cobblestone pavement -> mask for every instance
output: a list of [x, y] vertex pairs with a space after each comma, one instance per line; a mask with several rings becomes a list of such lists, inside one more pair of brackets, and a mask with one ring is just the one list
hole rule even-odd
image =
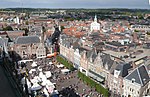
[[79, 94], [80, 97], [85, 97], [82, 95], [89, 95], [86, 97], [100, 97], [100, 94], [95, 91], [95, 89], [90, 88], [90, 87], [81, 81], [77, 78], [77, 71], [75, 71], [66, 75], [64, 74], [59, 74], [57, 79], [56, 80], [52, 80], [52, 82], [56, 83], [56, 87], [58, 91], [60, 91], [64, 88], [71, 87], [74, 89], [77, 94]]

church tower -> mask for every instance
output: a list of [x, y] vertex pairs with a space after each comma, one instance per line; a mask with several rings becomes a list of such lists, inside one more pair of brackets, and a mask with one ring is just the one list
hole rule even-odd
[[97, 21], [97, 17], [96, 14], [94, 20], [91, 24], [91, 29], [90, 27], [91, 32], [94, 31], [99, 31], [100, 29], [100, 25]]
[[95, 14], [94, 22], [98, 23], [97, 22], [97, 16]]

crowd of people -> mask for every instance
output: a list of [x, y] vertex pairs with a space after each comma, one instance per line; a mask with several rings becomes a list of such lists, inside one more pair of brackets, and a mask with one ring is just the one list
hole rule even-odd
[[[62, 72], [62, 69], [66, 69], [64, 66], [55, 60], [51, 59], [37, 59], [30, 62], [26, 62], [24, 63], [20, 62], [17, 67], [18, 74], [20, 75], [20, 82], [22, 86], [23, 91], [28, 95], [31, 97], [37, 97], [35, 96], [44, 97], [66, 97], [103, 97], [103, 96], [95, 91], [95, 89], [93, 89], [81, 81], [77, 76], [77, 70], [72, 71]], [[57, 66], [60, 65], [62, 66]]]
[[49, 60], [43, 59], [42, 60], [36, 59], [37, 60], [24, 61], [20, 60], [20, 62], [19, 60], [17, 65], [16, 63], [16, 69], [19, 77], [20, 83], [21, 86], [23, 91], [24, 91], [26, 95], [33, 97], [41, 95], [39, 96], [42, 97], [47, 97], [51, 96], [59, 94], [58, 93], [58, 92], [55, 87], [55, 84], [50, 81], [51, 76], [52, 78], [52, 73], [50, 72], [53, 72], [54, 68], [55, 67], [51, 64], [48, 63], [52, 61], [53, 60]]

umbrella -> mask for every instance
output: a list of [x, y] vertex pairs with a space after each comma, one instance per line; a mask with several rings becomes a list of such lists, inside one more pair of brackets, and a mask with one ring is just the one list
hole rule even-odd
[[35, 71], [37, 70], [35, 69], [31, 69], [29, 72], [30, 74]]
[[47, 87], [49, 93], [53, 93], [54, 89], [55, 88], [49, 87]]
[[45, 74], [47, 78], [50, 78], [52, 75], [50, 71], [45, 71]]
[[34, 67], [38, 66], [37, 65], [36, 62], [33, 62], [31, 66]]
[[31, 86], [31, 90], [36, 91], [34, 90], [39, 90], [43, 87], [41, 86], [37, 83], [34, 83], [32, 87]]
[[44, 88], [43, 91], [46, 96], [49, 97], [49, 94], [46, 88]]
[[50, 62], [48, 63], [51, 65], [54, 63]]
[[58, 90], [54, 90], [52, 94], [52, 95], [56, 95], [59, 94]]

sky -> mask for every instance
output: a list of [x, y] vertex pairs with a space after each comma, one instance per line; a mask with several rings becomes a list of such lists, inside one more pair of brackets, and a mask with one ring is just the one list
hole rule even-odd
[[31, 8], [129, 8], [133, 9], [131, 8], [142, 9], [150, 9], [149, 0], [0, 0], [0, 8], [14, 8], [18, 7]]

